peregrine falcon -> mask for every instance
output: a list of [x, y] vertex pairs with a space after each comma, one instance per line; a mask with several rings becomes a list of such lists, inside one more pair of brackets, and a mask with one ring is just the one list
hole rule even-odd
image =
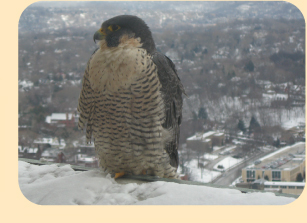
[[177, 170], [178, 166], [178, 150], [180, 127], [182, 116], [182, 96], [184, 89], [178, 76], [173, 62], [167, 57], [157, 51], [150, 29], [142, 19], [131, 15], [120, 15], [103, 22], [100, 29], [94, 35], [94, 41], [99, 40], [99, 48], [95, 50], [88, 62], [84, 75], [78, 105], [79, 119], [78, 128], [82, 129], [86, 128], [86, 138], [89, 143], [93, 137], [96, 152], [99, 158], [99, 165], [107, 172], [116, 178], [125, 175], [137, 175], [144, 174], [167, 178], [178, 178]]

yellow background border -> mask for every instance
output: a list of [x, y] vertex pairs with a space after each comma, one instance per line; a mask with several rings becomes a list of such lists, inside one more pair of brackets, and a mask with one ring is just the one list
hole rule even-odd
[[[294, 202], [290, 204], [282, 206], [183, 206], [70, 206], [44, 206], [36, 205], [28, 201], [22, 194], [19, 189], [18, 182], [17, 153], [18, 137], [18, 79], [18, 23], [21, 13], [31, 4], [36, 1], [31, 0], [13, 0], [1, 2], [1, 55], [1, 64], [3, 69], [0, 75], [1, 118], [2, 122], [1, 129], [2, 154], [1, 165], [1, 216], [2, 222], [18, 222], [22, 223], [27, 222], [41, 222], [45, 223], [52, 222], [120, 222], [124, 223], [134, 222], [150, 223], [175, 222], [193, 223], [200, 222], [215, 223], [222, 222], [224, 223], [239, 222], [249, 223], [296, 222], [307, 220], [306, 212], [307, 196], [306, 191]], [[306, 1], [296, 0], [290, 0], [290, 2], [300, 9], [303, 14], [306, 15]]]

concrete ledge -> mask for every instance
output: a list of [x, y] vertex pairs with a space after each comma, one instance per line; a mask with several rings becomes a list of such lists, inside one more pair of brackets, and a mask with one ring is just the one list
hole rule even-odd
[[[165, 182], [172, 182], [180, 184], [193, 185], [205, 186], [209, 187], [218, 188], [232, 189], [241, 191], [243, 193], [253, 193], [257, 192], [264, 193], [268, 193], [265, 191], [261, 190], [249, 189], [245, 188], [231, 187], [214, 184], [191, 181], [179, 180], [177, 179], [161, 178], [153, 176], [147, 176], [139, 175], [141, 176], [131, 175], [126, 175], [122, 177], [117, 179], [116, 178], [116, 182], [120, 184], [135, 183], [140, 184], [148, 182], [164, 181]], [[37, 165], [48, 165], [55, 164], [59, 166], [70, 165], [73, 170], [78, 171], [85, 171], [97, 169], [97, 168], [88, 167], [72, 165], [65, 163], [56, 163], [50, 162], [31, 159], [21, 158], [19, 158], [19, 161], [22, 161]], [[299, 195], [285, 194], [283, 193], [271, 192], [269, 193], [273, 193], [277, 196], [279, 196], [297, 198], [299, 197]]]

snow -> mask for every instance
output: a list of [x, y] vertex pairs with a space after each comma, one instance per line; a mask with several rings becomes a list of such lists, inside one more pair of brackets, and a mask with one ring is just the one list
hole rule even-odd
[[218, 158], [218, 155], [208, 154], [210, 153], [205, 153], [204, 156], [205, 159], [210, 160], [214, 160]]
[[38, 138], [33, 141], [34, 144], [49, 144], [53, 147], [58, 147], [60, 149], [64, 149], [66, 145], [66, 143], [64, 139], [52, 138]]
[[[185, 163], [185, 168], [188, 168], [190, 173], [191, 180], [198, 182], [208, 183], [215, 179], [219, 176], [221, 175], [221, 173], [216, 171], [212, 171], [204, 168], [198, 168], [198, 162], [196, 159], [192, 159], [191, 161]], [[206, 162], [202, 162], [203, 166], [204, 166], [208, 163]], [[178, 169], [178, 173], [180, 170], [182, 169]]]
[[61, 15], [61, 17], [63, 21], [67, 21], [69, 16], [67, 15]]
[[226, 148], [221, 152], [218, 154], [223, 155], [227, 155], [227, 152], [229, 155], [230, 152], [234, 150], [237, 146], [231, 146]]
[[221, 147], [219, 146], [213, 146], [213, 151], [216, 151], [221, 149], [225, 147], [222, 146]]
[[[228, 157], [227, 157], [216, 164], [213, 168], [214, 170], [223, 171], [231, 168], [243, 161], [243, 159], [237, 159], [230, 156]], [[222, 169], [218, 168], [219, 165], [221, 165], [225, 168]]]
[[225, 133], [222, 133], [214, 131], [209, 131], [203, 134], [198, 133], [195, 135], [188, 138], [186, 139], [190, 141], [191, 140], [204, 140], [204, 139], [213, 135], [216, 136], [221, 136]]
[[[34, 85], [34, 83], [30, 81], [24, 80], [19, 80], [18, 83], [19, 86], [20, 84], [22, 88], [32, 88]], [[26, 64], [29, 66], [31, 63]]]
[[169, 182], [154, 182], [139, 184], [135, 183], [119, 184], [107, 174], [100, 170], [93, 170], [82, 172], [73, 170], [70, 165], [58, 166], [56, 164], [39, 166], [33, 165], [19, 160], [19, 185], [22, 192], [27, 199], [36, 204], [47, 205], [162, 205], [258, 205], [282, 205], [294, 202], [295, 198], [277, 196], [272, 193], [262, 193], [258, 192], [250, 193], [242, 193], [238, 190], [234, 189], [216, 188], [204, 186], [180, 184]]
[[301, 149], [305, 147], [305, 142], [299, 142], [293, 145], [284, 147], [280, 149], [278, 149], [278, 150], [263, 157], [258, 160], [263, 161], [278, 154], [283, 152], [291, 148], [296, 148]]
[[92, 163], [96, 161], [96, 157], [92, 156], [94, 157], [90, 157], [84, 154], [78, 154], [76, 158], [77, 158], [78, 161], [88, 163]]
[[52, 113], [51, 116], [47, 116], [46, 123], [48, 118], [49, 121], [50, 119], [50, 123], [52, 120], [71, 120], [73, 116], [71, 113], [65, 114], [67, 113]]
[[289, 119], [290, 120], [285, 121], [282, 123], [282, 127], [286, 129], [291, 129], [291, 128], [299, 126], [300, 123], [305, 123], [305, 116], [301, 116], [297, 115], [299, 116], [292, 115]]
[[286, 100], [288, 99], [288, 95], [286, 94], [275, 93], [274, 91], [267, 91], [267, 93], [271, 93], [273, 94], [268, 94], [264, 93], [262, 94], [264, 98], [269, 99], [271, 100], [269, 101], [276, 100]]
[[268, 181], [264, 182], [264, 185], [271, 185], [286, 186], [305, 186], [305, 182], [277, 182]]
[[27, 153], [36, 153], [38, 150], [38, 148], [28, 148]]

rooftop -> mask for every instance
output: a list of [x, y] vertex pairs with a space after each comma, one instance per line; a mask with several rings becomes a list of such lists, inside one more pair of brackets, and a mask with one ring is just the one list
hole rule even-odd
[[305, 182], [279, 182], [268, 181], [264, 182], [264, 185], [270, 185], [274, 186], [272, 185], [285, 186], [305, 186]]
[[289, 170], [295, 167], [296, 167], [303, 162], [304, 162], [305, 158], [305, 143], [301, 142], [290, 146], [288, 146], [280, 149], [275, 152], [268, 155], [260, 159], [259, 158], [260, 163], [258, 164], [252, 165], [247, 168], [251, 169], [276, 169]]
[[[67, 113], [52, 113], [51, 116], [47, 116], [46, 118], [46, 122], [48, 123], [52, 123], [50, 122], [53, 121], [57, 120], [57, 121], [61, 120], [71, 120], [73, 116], [74, 115], [70, 113], [66, 114]], [[68, 115], [68, 119], [67, 119], [67, 115]]]
[[202, 134], [200, 133], [196, 133], [195, 135], [188, 138], [186, 139], [189, 140], [204, 140], [204, 139], [213, 135], [216, 136], [220, 136], [224, 135], [224, 133], [215, 131], [209, 131], [207, 132]]
[[64, 139], [60, 139], [60, 140], [57, 138], [38, 138], [33, 141], [34, 144], [50, 144], [51, 146], [55, 146], [61, 148], [61, 149], [65, 147], [66, 145], [66, 143]]

